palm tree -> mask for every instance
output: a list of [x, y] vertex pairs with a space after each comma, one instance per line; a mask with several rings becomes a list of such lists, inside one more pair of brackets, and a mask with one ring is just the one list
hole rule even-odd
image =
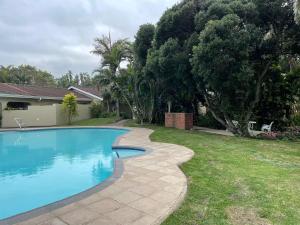
[[111, 92], [107, 89], [105, 89], [102, 94], [103, 100], [105, 103], [106, 101], [107, 109], [107, 113], [110, 113], [110, 105], [112, 98]]
[[[133, 109], [129, 99], [126, 95], [126, 92], [122, 88], [119, 82], [119, 77], [121, 68], [121, 64], [132, 61], [132, 52], [131, 43], [126, 39], [122, 39], [115, 42], [112, 42], [110, 34], [107, 36], [102, 36], [102, 38], [95, 38], [94, 50], [91, 52], [102, 57], [101, 65], [100, 68], [95, 71], [98, 72], [98, 80], [103, 84], [110, 87], [110, 88], [116, 97], [120, 94], [124, 99], [133, 112]], [[117, 116], [119, 116], [119, 101], [117, 97]]]

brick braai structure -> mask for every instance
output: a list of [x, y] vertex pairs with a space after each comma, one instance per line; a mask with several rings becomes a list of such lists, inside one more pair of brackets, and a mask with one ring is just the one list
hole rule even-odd
[[165, 126], [168, 127], [176, 128], [185, 130], [189, 130], [193, 128], [193, 114], [191, 113], [165, 113]]

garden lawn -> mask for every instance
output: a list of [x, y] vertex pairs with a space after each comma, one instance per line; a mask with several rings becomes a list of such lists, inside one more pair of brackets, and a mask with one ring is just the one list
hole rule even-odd
[[118, 120], [117, 117], [109, 117], [107, 118], [96, 118], [85, 120], [80, 121], [76, 122], [73, 122], [72, 125], [79, 126], [99, 126], [108, 125], [114, 123]]
[[222, 136], [192, 131], [183, 131], [152, 126], [156, 131], [150, 136], [153, 141], [178, 144], [191, 148], [195, 153], [194, 158], [180, 167], [188, 178], [188, 192], [185, 200], [179, 209], [162, 224], [167, 225], [195, 225], [206, 224], [213, 225], [230, 224], [245, 225], [258, 224], [262, 225], [277, 224], [293, 225], [300, 224], [300, 142], [276, 141], [271, 141]]

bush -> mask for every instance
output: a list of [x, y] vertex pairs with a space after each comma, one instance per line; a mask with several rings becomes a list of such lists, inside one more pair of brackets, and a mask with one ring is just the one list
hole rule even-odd
[[97, 103], [93, 102], [90, 108], [90, 113], [92, 118], [98, 118], [102, 117], [104, 113], [103, 112], [103, 104], [101, 103]]
[[225, 127], [224, 127], [216, 120], [215, 119], [210, 112], [209, 112], [204, 115], [200, 115], [199, 117], [196, 125], [201, 127], [205, 127], [215, 129], [225, 129]]
[[296, 114], [298, 115], [294, 115], [292, 118], [292, 121], [293, 125], [298, 126], [300, 126], [300, 114]]
[[296, 140], [300, 138], [300, 127], [290, 127], [292, 128], [288, 128], [286, 131], [282, 132], [278, 131], [279, 132], [274, 132], [262, 133], [257, 136], [257, 138], [266, 139], [274, 140], [278, 139], [285, 140]]
[[132, 117], [130, 113], [126, 112], [120, 112], [120, 117], [124, 119], [132, 119]]

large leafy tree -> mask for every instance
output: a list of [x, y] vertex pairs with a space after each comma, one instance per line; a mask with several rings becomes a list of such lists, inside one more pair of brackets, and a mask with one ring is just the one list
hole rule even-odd
[[93, 79], [91, 75], [87, 73], [84, 73], [82, 72], [78, 74], [74, 74], [70, 69], [67, 73], [56, 79], [56, 82], [58, 87], [67, 88], [71, 86], [89, 87], [93, 86], [97, 85], [93, 83]]
[[198, 1], [193, 1], [184, 1], [167, 10], [160, 19], [156, 27], [153, 42], [153, 47], [149, 50], [145, 70], [146, 75], [154, 80], [158, 91], [155, 96], [155, 109], [154, 122], [162, 122], [166, 111], [168, 102], [172, 102], [172, 111], [187, 112], [197, 112], [199, 96], [200, 96], [195, 84], [195, 81], [191, 72], [191, 66], [189, 61], [192, 55], [192, 48], [194, 44], [198, 42], [195, 29], [194, 18], [199, 7]]
[[6, 66], [8, 67], [2, 66], [0, 68], [0, 82], [21, 84], [44, 85], [55, 85], [55, 81], [53, 75], [46, 71], [43, 71], [33, 66], [27, 65], [21, 65], [16, 67], [14, 66]]
[[57, 84], [58, 87], [67, 88], [70, 86], [76, 85], [76, 84], [73, 73], [69, 70], [66, 74], [62, 75], [61, 77], [56, 80]]
[[[287, 55], [295, 57], [299, 54], [299, 27], [295, 24], [293, 16], [293, 3], [290, 1], [264, 1], [258, 0], [253, 2], [240, 0], [230, 1], [222, 0], [224, 1], [210, 1], [197, 16], [197, 26], [200, 32], [199, 38], [200, 42], [194, 49], [194, 56], [192, 61], [193, 71], [198, 80], [198, 86], [204, 95], [206, 104], [216, 119], [230, 130], [236, 134], [249, 136], [248, 129], [248, 123], [254, 112], [255, 108], [261, 99], [261, 94], [263, 85], [267, 80], [271, 73], [272, 68], [278, 64], [280, 56]], [[234, 125], [233, 120], [237, 120], [239, 125]]]
[[300, 21], [300, 0], [295, 0], [294, 7], [295, 16], [295, 20], [299, 25]]
[[146, 64], [148, 52], [149, 50], [152, 46], [153, 39], [155, 32], [155, 26], [151, 24], [143, 24], [145, 25], [141, 25], [135, 37], [135, 41], [133, 45], [134, 57], [134, 62], [136, 69], [140, 71], [141, 73]]
[[142, 124], [144, 120], [148, 120], [148, 122], [152, 122], [153, 114], [156, 89], [155, 81], [152, 77], [148, 76], [145, 72], [145, 68], [147, 61], [147, 57], [149, 49], [151, 49], [154, 35], [155, 29], [154, 25], [150, 24], [141, 25], [136, 35], [134, 45], [133, 43], [134, 62], [128, 69], [126, 73], [128, 85], [130, 96], [135, 107], [135, 114], [137, 118]]

